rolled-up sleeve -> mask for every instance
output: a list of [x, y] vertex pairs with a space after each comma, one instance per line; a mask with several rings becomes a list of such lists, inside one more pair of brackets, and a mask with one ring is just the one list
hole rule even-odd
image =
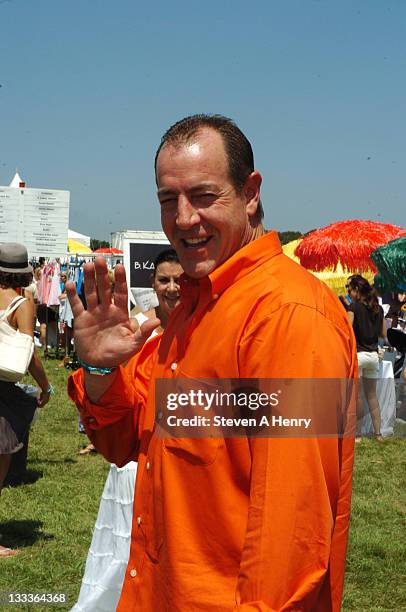
[[83, 370], [79, 369], [68, 378], [68, 395], [75, 403], [78, 409], [87, 434], [98, 451], [109, 461], [121, 466], [132, 460], [136, 460], [138, 456], [139, 444], [145, 418], [146, 402], [155, 353], [159, 340], [151, 339], [144, 346], [141, 352], [135, 356], [124, 366], [119, 367], [113, 384], [103, 396], [99, 399], [97, 404], [91, 402], [86, 393]]

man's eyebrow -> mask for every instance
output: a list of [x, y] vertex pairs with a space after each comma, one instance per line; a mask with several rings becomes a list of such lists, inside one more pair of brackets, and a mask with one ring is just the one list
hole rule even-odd
[[171, 195], [172, 195], [176, 192], [172, 190], [167, 188], [161, 188], [157, 190], [157, 192], [158, 196]]
[[[210, 191], [215, 191], [216, 187], [213, 183], [207, 182], [202, 182], [186, 191], [192, 194], [207, 190]], [[158, 196], [171, 195], [175, 194], [177, 190], [173, 190], [169, 188], [160, 188], [157, 192]]]
[[201, 183], [198, 185], [190, 189], [190, 193], [194, 193], [204, 191], [215, 191], [217, 187], [213, 184], [208, 182], [206, 183]]

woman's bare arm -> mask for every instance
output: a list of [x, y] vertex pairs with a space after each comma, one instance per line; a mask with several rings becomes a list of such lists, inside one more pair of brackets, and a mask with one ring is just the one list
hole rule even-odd
[[[34, 352], [28, 370], [41, 389], [41, 394], [38, 402], [39, 406], [43, 406], [50, 400], [50, 386], [47, 376], [40, 358], [34, 348]], [[29, 335], [33, 338], [34, 332], [33, 328], [34, 312], [34, 303], [28, 300], [27, 300], [21, 304], [15, 312], [15, 321], [19, 332]]]

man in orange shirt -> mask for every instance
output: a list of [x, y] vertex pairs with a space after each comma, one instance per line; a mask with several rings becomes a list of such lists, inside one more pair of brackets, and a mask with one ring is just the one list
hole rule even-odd
[[[118, 611], [227, 612], [310, 610], [340, 610], [350, 507], [353, 441], [350, 437], [229, 437], [161, 436], [162, 409], [155, 405], [155, 381], [242, 379], [348, 380], [356, 376], [356, 352], [353, 334], [344, 310], [329, 289], [283, 254], [276, 232], [264, 233], [260, 197], [261, 175], [255, 170], [251, 145], [236, 125], [222, 116], [197, 115], [178, 122], [164, 135], [156, 157], [156, 177], [163, 229], [177, 252], [185, 273], [181, 289], [182, 299], [162, 336], [144, 342], [159, 321], [148, 321], [134, 334], [127, 313], [127, 292], [124, 269], [117, 266], [113, 305], [104, 260], [85, 266], [86, 312], [70, 283], [67, 287], [75, 318], [75, 346], [84, 367], [69, 379], [69, 393], [78, 406], [89, 437], [108, 460], [121, 466], [132, 459], [138, 460], [131, 552]], [[338, 419], [341, 407], [334, 396], [321, 391], [312, 397], [328, 418]]]

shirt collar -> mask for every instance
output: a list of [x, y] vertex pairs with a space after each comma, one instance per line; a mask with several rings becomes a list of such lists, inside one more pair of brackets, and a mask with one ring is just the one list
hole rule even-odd
[[216, 298], [226, 289], [235, 282], [247, 275], [263, 263], [278, 254], [282, 253], [281, 245], [276, 231], [271, 231], [249, 243], [237, 251], [225, 262], [206, 277], [197, 280], [184, 275], [181, 277], [181, 288], [182, 294], [192, 293], [196, 296], [203, 293], [210, 292], [212, 298]]

